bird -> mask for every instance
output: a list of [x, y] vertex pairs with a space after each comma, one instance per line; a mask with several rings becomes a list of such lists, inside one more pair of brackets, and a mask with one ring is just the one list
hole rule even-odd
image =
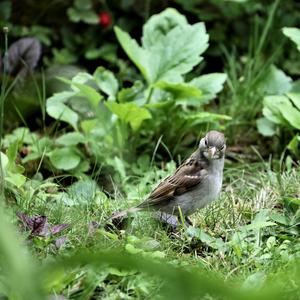
[[157, 186], [143, 202], [136, 206], [125, 210], [116, 212], [111, 216], [111, 220], [119, 220], [134, 212], [146, 210], [150, 210], [157, 211], [163, 215], [168, 216], [183, 216], [187, 223], [192, 226], [192, 224], [188, 217], [189, 216], [212, 202], [219, 196], [222, 185], [223, 174], [226, 146], [226, 142], [224, 134], [218, 131], [212, 130], [207, 133], [200, 141], [199, 145], [196, 151], [176, 169], [174, 173], [163, 180]]

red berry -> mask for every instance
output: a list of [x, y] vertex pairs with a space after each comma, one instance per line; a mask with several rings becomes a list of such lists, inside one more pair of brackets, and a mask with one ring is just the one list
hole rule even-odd
[[104, 11], [105, 12], [100, 12], [99, 15], [99, 22], [102, 27], [106, 28], [110, 26], [112, 21], [111, 17], [109, 13]]

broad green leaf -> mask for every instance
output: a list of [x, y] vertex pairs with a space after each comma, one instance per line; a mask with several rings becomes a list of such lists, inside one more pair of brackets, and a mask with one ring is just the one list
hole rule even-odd
[[151, 118], [151, 115], [147, 109], [140, 107], [133, 103], [122, 103], [110, 102], [106, 102], [106, 106], [123, 121], [129, 123], [133, 130], [136, 131], [140, 126], [143, 121]]
[[286, 97], [284, 96], [266, 96], [268, 97], [264, 97], [263, 102], [264, 106], [263, 111], [263, 115], [268, 119], [273, 122], [277, 124], [288, 124], [285, 119], [282, 115], [279, 108], [280, 102], [282, 102], [286, 101]]
[[[47, 99], [47, 102], [50, 102], [55, 101], [63, 103], [67, 102], [69, 99], [75, 95], [76, 95], [76, 92], [72, 91], [65, 91], [61, 92], [52, 94], [54, 95]], [[70, 81], [67, 82], [70, 83]]]
[[151, 16], [147, 22], [143, 27], [143, 31], [142, 44], [144, 48], [149, 48], [154, 45], [158, 42], [163, 38], [164, 38], [167, 33], [177, 26], [183, 26], [188, 24], [186, 18], [182, 15], [176, 10], [172, 8], [168, 8], [161, 13]]
[[76, 145], [80, 143], [84, 143], [85, 141], [85, 137], [79, 132], [71, 132], [63, 135], [56, 139], [56, 143], [60, 145], [67, 146]]
[[7, 172], [6, 177], [5, 175], [5, 179], [8, 183], [9, 182], [18, 188], [20, 188], [26, 181], [26, 177], [24, 175], [17, 173]]
[[298, 93], [288, 93], [286, 94], [288, 97], [293, 103], [300, 112], [300, 94]]
[[277, 104], [280, 112], [285, 119], [291, 126], [295, 128], [300, 129], [300, 111], [294, 107], [287, 97], [283, 96], [281, 100]]
[[54, 99], [48, 99], [46, 106], [46, 110], [47, 112], [52, 118], [66, 122], [72, 126], [77, 131], [78, 114], [76, 113], [63, 103]]
[[147, 64], [149, 76], [149, 82], [154, 83], [159, 80], [178, 82], [182, 81], [181, 75], [185, 74], [192, 70], [202, 59], [201, 54], [208, 48], [208, 36], [205, 27], [203, 23], [198, 23], [193, 25], [179, 26], [174, 28], [163, 38], [156, 44], [152, 46], [148, 53], [148, 64]]
[[92, 106], [95, 107], [97, 107], [100, 101], [103, 97], [93, 88], [85, 84], [75, 83], [73, 83], [74, 86], [78, 88], [80, 92], [79, 95], [80, 95], [87, 98]]
[[298, 51], [300, 51], [300, 30], [299, 28], [291, 27], [284, 27], [282, 30], [284, 35], [286, 35], [288, 37], [296, 44]]
[[227, 78], [227, 75], [223, 73], [212, 73], [210, 74], [206, 74], [199, 77], [193, 79], [190, 83], [192, 85], [202, 90], [205, 100], [209, 100], [213, 99], [216, 95], [218, 93], [223, 89], [223, 86]]
[[62, 77], [56, 77], [60, 80], [66, 83], [67, 84], [71, 85], [72, 89], [73, 89], [76, 96], [81, 96], [87, 98], [93, 107], [97, 107], [102, 97], [94, 88], [89, 85], [88, 84], [89, 81], [93, 81], [95, 79], [89, 74], [84, 72], [80, 72], [74, 77], [70, 80]]
[[273, 65], [272, 65], [267, 73], [263, 79], [259, 82], [258, 87], [257, 87], [259, 92], [264, 94], [271, 95], [280, 95], [290, 91], [290, 90], [292, 86], [292, 81], [291, 77], [287, 76], [284, 72]]
[[202, 93], [202, 91], [198, 88], [189, 84], [185, 83], [174, 83], [162, 81], [157, 81], [153, 86], [160, 89], [164, 90], [172, 94], [174, 98], [175, 99], [190, 98], [194, 98], [201, 99]]
[[75, 149], [67, 147], [63, 148], [60, 148], [56, 149], [49, 153], [49, 158], [54, 167], [61, 170], [69, 170], [73, 169], [79, 165], [81, 158]]
[[57, 78], [65, 82], [70, 84], [71, 83], [78, 83], [82, 84], [86, 83], [90, 81], [93, 81], [94, 79], [92, 75], [86, 72], [78, 72], [71, 80], [71, 81], [65, 78], [59, 77]]
[[256, 122], [258, 130], [262, 135], [267, 136], [273, 136], [276, 132], [276, 128], [275, 123], [264, 117], [262, 118], [258, 118]]
[[[208, 46], [208, 37], [203, 23], [197, 23], [193, 25], [184, 24], [183, 18], [177, 16], [178, 26], [174, 27], [175, 22], [165, 28], [170, 31], [163, 34], [159, 33], [159, 21], [165, 27], [166, 17], [171, 11], [174, 16], [176, 10], [167, 11], [151, 18], [150, 25], [145, 24], [145, 32], [146, 36], [144, 40], [144, 48], [140, 47], [136, 41], [132, 39], [129, 35], [117, 27], [114, 28], [118, 39], [122, 47], [129, 57], [138, 67], [149, 84], [154, 83], [160, 80], [175, 82], [182, 82], [182, 75], [187, 73], [202, 60], [201, 54], [205, 51]], [[153, 39], [149, 36], [152, 30], [155, 30], [155, 35], [159, 35], [158, 39]]]
[[146, 64], [148, 60], [146, 51], [140, 47], [136, 41], [130, 37], [130, 35], [119, 28], [119, 27], [115, 26], [114, 29], [117, 38], [123, 49], [128, 56], [141, 72], [146, 79], [149, 80], [147, 72], [145, 65]]
[[109, 96], [109, 99], [114, 100], [115, 100], [117, 92], [118, 92], [118, 82], [113, 73], [110, 71], [102, 67], [98, 67], [95, 71], [93, 75], [94, 78], [96, 83], [100, 89], [102, 91]]

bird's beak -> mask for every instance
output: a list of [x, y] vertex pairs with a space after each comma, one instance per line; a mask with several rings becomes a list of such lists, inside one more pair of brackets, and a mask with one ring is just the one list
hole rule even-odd
[[213, 148], [209, 148], [208, 151], [208, 155], [210, 159], [213, 158], [216, 152], [216, 147], [211, 147]]

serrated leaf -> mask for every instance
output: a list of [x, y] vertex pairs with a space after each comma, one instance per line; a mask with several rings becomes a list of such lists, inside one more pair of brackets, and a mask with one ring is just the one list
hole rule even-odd
[[118, 89], [119, 88], [117, 80], [112, 72], [102, 67], [98, 67], [95, 71], [93, 75], [94, 79], [96, 83], [100, 89], [102, 91], [109, 96], [109, 99], [114, 100], [115, 100]]
[[179, 26], [174, 28], [162, 39], [155, 45], [149, 49], [148, 62], [147, 66], [149, 75], [149, 82], [153, 83], [159, 80], [178, 82], [182, 81], [181, 75], [185, 74], [192, 70], [202, 59], [201, 54], [208, 48], [208, 36], [205, 27], [203, 23], [198, 23], [193, 25]]
[[289, 38], [296, 44], [298, 51], [300, 51], [300, 30], [299, 28], [291, 27], [284, 27], [282, 30], [284, 35], [285, 35]]
[[81, 158], [78, 154], [73, 148], [65, 147], [66, 148], [62, 148], [56, 149], [49, 153], [49, 158], [54, 167], [61, 170], [70, 170], [75, 168], [79, 165]]
[[117, 38], [123, 49], [128, 56], [141, 72], [146, 79], [148, 80], [148, 76], [145, 64], [148, 60], [146, 56], [148, 56], [144, 49], [141, 48], [135, 40], [131, 38], [129, 34], [120, 29], [119, 27], [115, 26], [114, 29]]
[[79, 132], [71, 132], [63, 135], [56, 139], [56, 143], [60, 145], [67, 146], [76, 145], [80, 143], [84, 143], [85, 141], [85, 137]]
[[[182, 82], [182, 75], [188, 72], [202, 60], [201, 54], [205, 51], [208, 46], [208, 37], [203, 23], [199, 23], [192, 25], [186, 24], [181, 20], [177, 26], [173, 27], [174, 24], [166, 27], [169, 31], [164, 34], [160, 34], [157, 30], [162, 22], [163, 25], [166, 21], [166, 11], [152, 17], [155, 21], [155, 26], [145, 24], [147, 35], [144, 42], [144, 48], [140, 47], [136, 41], [132, 39], [129, 35], [117, 27], [114, 28], [118, 39], [122, 47], [129, 57], [137, 66], [145, 78], [150, 84], [160, 80], [175, 82]], [[156, 31], [152, 34], [159, 35], [159, 37], [156, 41], [151, 38], [151, 30]]]
[[125, 122], [129, 123], [133, 130], [136, 131], [140, 126], [143, 121], [151, 118], [151, 115], [147, 109], [140, 107], [133, 103], [121, 103], [111, 102], [107, 102], [105, 103], [109, 110], [116, 114], [119, 118]]
[[166, 33], [167, 33], [177, 26], [183, 26], [188, 24], [185, 16], [181, 15], [178, 11], [173, 8], [168, 8], [159, 14], [151, 16], [147, 22], [143, 27], [143, 31], [142, 44], [144, 48], [150, 48], [158, 42], [165, 37]]

